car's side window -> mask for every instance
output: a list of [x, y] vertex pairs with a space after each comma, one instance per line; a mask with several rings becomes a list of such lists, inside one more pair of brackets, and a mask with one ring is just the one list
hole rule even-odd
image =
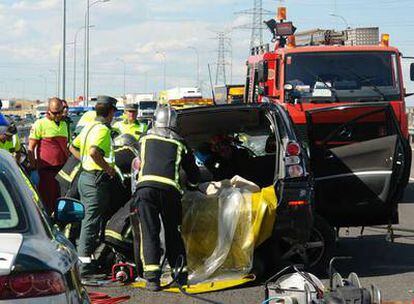
[[19, 223], [19, 219], [17, 211], [12, 198], [9, 192], [3, 183], [3, 182], [0, 181], [0, 229], [9, 229], [17, 227]]
[[35, 204], [39, 213], [41, 220], [46, 232], [49, 236], [51, 238], [53, 238], [52, 227], [50, 226], [52, 226], [47, 215], [46, 211], [40, 198], [32, 183], [26, 175], [22, 170], [23, 169], [19, 168], [20, 173], [25, 182], [25, 183], [27, 187], [28, 193]]

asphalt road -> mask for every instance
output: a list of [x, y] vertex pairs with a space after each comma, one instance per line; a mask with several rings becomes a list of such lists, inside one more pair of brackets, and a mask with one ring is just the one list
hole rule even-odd
[[[346, 277], [350, 271], [356, 272], [360, 277], [363, 286], [374, 284], [381, 289], [384, 300], [414, 300], [414, 171], [412, 167], [410, 184], [406, 190], [403, 202], [399, 205], [400, 223], [394, 228], [413, 229], [413, 232], [395, 231], [396, 238], [393, 243], [385, 241], [386, 230], [365, 228], [364, 234], [360, 237], [360, 228], [349, 229], [349, 231], [343, 230], [337, 245], [337, 254], [352, 256], [353, 260], [342, 266], [336, 267]], [[131, 295], [131, 300], [127, 303], [149, 303], [153, 304], [170, 303], [204, 303], [201, 301], [192, 299], [184, 296], [162, 292], [156, 293], [150, 293], [139, 289], [124, 286], [120, 287], [108, 287], [94, 288], [93, 290], [107, 293], [112, 296]], [[264, 291], [263, 286], [257, 285], [255, 286], [246, 286], [241, 288], [201, 295], [202, 297], [222, 303], [246, 304], [261, 303], [264, 299]]]

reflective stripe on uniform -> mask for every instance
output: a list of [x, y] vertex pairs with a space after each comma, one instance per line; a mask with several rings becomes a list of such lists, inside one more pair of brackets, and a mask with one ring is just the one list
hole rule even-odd
[[145, 262], [145, 259], [143, 251], [143, 240], [142, 227], [140, 221], [139, 223], [140, 241], [140, 256], [142, 263], [144, 272], [148, 272], [153, 271], [153, 272], [158, 271], [162, 270], [161, 269], [159, 264], [148, 264], [148, 266]]
[[14, 148], [16, 148], [17, 142], [17, 136], [15, 133], [12, 137], [12, 144]]
[[59, 171], [58, 175], [65, 180], [69, 182], [72, 182], [76, 176], [79, 171], [81, 165], [80, 163], [75, 166], [70, 174], [67, 174], [63, 169]]
[[180, 185], [173, 180], [161, 176], [151, 175], [146, 175], [144, 176], [140, 176], [138, 179], [138, 183], [148, 181], [154, 181], [159, 182], [163, 184], [167, 184], [172, 186], [176, 188], [180, 191], [181, 191]]
[[106, 229], [105, 232], [105, 237], [111, 237], [120, 241], [124, 241], [124, 239], [121, 234], [112, 230]]
[[144, 272], [151, 272], [160, 271], [160, 266], [155, 264], [153, 265], [144, 265], [143, 268]]
[[154, 175], [143, 175], [143, 170], [141, 169], [138, 176], [138, 183], [148, 181], [155, 181], [161, 183], [170, 185], [174, 187], [179, 191], [182, 192], [182, 190], [179, 182], [180, 180], [180, 164], [182, 159], [182, 155], [183, 151], [187, 154], [187, 148], [181, 142], [177, 140], [154, 135], [146, 135], [141, 142], [141, 168], [145, 168], [145, 160], [146, 144], [148, 140], [156, 140], [168, 142], [177, 145], [177, 152], [175, 164], [175, 173], [174, 180], [166, 177]]
[[165, 138], [160, 136], [150, 134], [145, 136], [144, 140], [152, 139], [164, 141], [176, 144], [177, 146], [181, 146], [186, 153], [187, 151], [187, 150], [185, 146], [179, 141], [174, 139], [169, 138]]

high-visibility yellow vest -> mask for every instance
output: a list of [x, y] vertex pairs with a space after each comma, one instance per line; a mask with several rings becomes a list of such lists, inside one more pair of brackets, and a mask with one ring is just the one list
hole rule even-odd
[[147, 131], [148, 127], [146, 124], [138, 122], [130, 123], [126, 120], [122, 121], [120, 121], [115, 123], [112, 128], [114, 131], [120, 134], [128, 134], [133, 135], [138, 141], [139, 139], [143, 133]]
[[11, 153], [19, 152], [21, 149], [21, 143], [19, 138], [17, 134], [14, 134], [11, 140], [7, 140], [3, 142], [1, 140], [0, 143], [0, 149], [2, 149], [6, 150]]
[[36, 157], [38, 161], [38, 167], [40, 168], [60, 166], [64, 165], [69, 155], [69, 152], [67, 148], [68, 138], [68, 130], [67, 123], [63, 120], [58, 123], [46, 117], [36, 121], [32, 126], [29, 137], [29, 139], [38, 141], [39, 143]]
[[89, 111], [84, 113], [78, 122], [76, 126], [77, 128], [80, 127], [84, 127], [89, 124], [92, 123], [94, 123], [96, 118], [96, 111], [92, 110], [94, 111]]
[[96, 147], [100, 149], [104, 154], [104, 159], [110, 166], [115, 167], [115, 161], [114, 152], [111, 135], [111, 130], [104, 124], [100, 122], [95, 122], [95, 123], [87, 125], [81, 132], [73, 141], [72, 145], [80, 150], [80, 154], [82, 166], [84, 170], [89, 171], [96, 170], [101, 171], [103, 170], [92, 158], [89, 153], [91, 147]]
[[58, 123], [48, 118], [44, 117], [44, 118], [37, 120], [33, 125], [30, 132], [29, 138], [32, 139], [39, 140], [49, 138], [55, 138], [57, 137], [68, 138], [68, 132], [67, 123], [63, 120]]

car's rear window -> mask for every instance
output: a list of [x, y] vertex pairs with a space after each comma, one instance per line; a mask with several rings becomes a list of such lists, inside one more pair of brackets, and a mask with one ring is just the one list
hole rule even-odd
[[9, 229], [17, 227], [19, 224], [19, 216], [16, 207], [10, 194], [3, 182], [0, 179], [0, 229]]

